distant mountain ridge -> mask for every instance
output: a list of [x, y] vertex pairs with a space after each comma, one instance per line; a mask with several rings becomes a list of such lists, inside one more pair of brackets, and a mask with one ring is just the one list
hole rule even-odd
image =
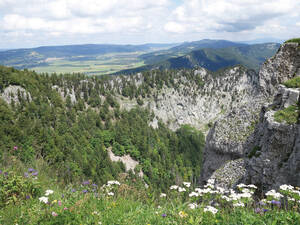
[[[182, 56], [174, 57], [169, 58], [156, 63], [138, 68], [121, 71], [118, 73], [124, 73], [126, 74], [138, 72], [151, 69], [179, 69], [186, 68], [203, 67], [207, 69], [212, 71], [216, 71], [222, 68], [238, 65], [243, 65], [250, 69], [258, 71], [261, 64], [267, 59], [275, 54], [280, 46], [280, 44], [276, 43], [266, 43], [264, 44], [246, 45], [244, 44], [222, 48], [217, 47], [213, 48], [207, 48], [195, 50], [189, 53]], [[178, 46], [165, 51], [169, 51], [172, 49], [176, 49], [181, 48]], [[152, 52], [147, 55], [153, 54]]]
[[224, 40], [218, 40], [202, 39], [204, 40], [190, 42], [167, 44], [152, 43], [137, 45], [94, 44], [54, 46], [44, 46], [35, 48], [13, 49], [4, 51], [0, 51], [0, 65], [12, 66], [18, 69], [28, 68], [40, 72], [44, 72], [71, 73], [76, 72], [94, 75], [111, 74], [130, 74], [147, 70], [156, 69], [179, 69], [186, 68], [203, 67], [209, 70], [214, 71], [230, 66], [234, 66], [240, 64], [257, 71], [262, 63], [268, 58], [274, 55], [279, 47], [279, 44], [273, 43], [260, 44], [252, 45]]

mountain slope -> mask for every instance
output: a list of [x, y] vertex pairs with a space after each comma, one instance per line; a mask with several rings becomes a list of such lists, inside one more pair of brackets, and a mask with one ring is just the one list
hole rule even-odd
[[[246, 45], [233, 47], [221, 48], [210, 48], [191, 51], [191, 52], [183, 56], [177, 57], [172, 57], [160, 62], [156, 63], [152, 65], [148, 65], [138, 68], [121, 71], [118, 73], [131, 73], [138, 72], [155, 68], [164, 69], [176, 69], [187, 68], [202, 67], [212, 71], [216, 71], [220, 69], [225, 67], [238, 65], [240, 64], [245, 66], [250, 69], [258, 70], [261, 64], [268, 58], [274, 55], [278, 49], [280, 45], [275, 43], [265, 43], [267, 44]], [[162, 56], [156, 56], [159, 58]]]

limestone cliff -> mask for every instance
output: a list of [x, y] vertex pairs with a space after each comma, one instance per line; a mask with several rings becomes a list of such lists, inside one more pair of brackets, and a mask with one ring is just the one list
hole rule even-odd
[[[298, 123], [293, 124], [282, 121], [278, 122], [274, 116], [275, 113], [292, 105], [298, 105], [300, 90], [298, 89], [290, 89], [280, 86], [278, 93], [275, 98], [273, 104], [262, 108], [259, 122], [253, 134], [248, 138], [245, 150], [245, 161], [246, 171], [245, 182], [255, 184], [264, 189], [271, 188], [278, 188], [281, 184], [288, 183], [296, 186], [300, 186], [300, 127]], [[295, 111], [296, 116], [296, 120], [299, 112]]]
[[[260, 71], [258, 77], [258, 82], [253, 84], [252, 89], [256, 91], [249, 92], [253, 95], [248, 97], [249, 101], [241, 104], [215, 123], [212, 129], [210, 130], [206, 140], [206, 146], [204, 151], [203, 166], [201, 182], [205, 182], [208, 178], [212, 176], [216, 178], [219, 185], [227, 187], [232, 185], [236, 182], [244, 177], [245, 173], [240, 171], [245, 171], [245, 168], [238, 170], [232, 166], [230, 172], [227, 167], [232, 164], [232, 160], [242, 159], [244, 155], [244, 149], [248, 147], [247, 137], [254, 131], [255, 126], [259, 119], [259, 113], [263, 105], [268, 104], [273, 101], [273, 95], [281, 83], [300, 73], [300, 49], [297, 43], [286, 43], [288, 44], [283, 44], [275, 56], [265, 62]], [[227, 168], [228, 177], [220, 176], [220, 174], [224, 174], [221, 170], [223, 168]], [[291, 133], [295, 134], [294, 129]]]

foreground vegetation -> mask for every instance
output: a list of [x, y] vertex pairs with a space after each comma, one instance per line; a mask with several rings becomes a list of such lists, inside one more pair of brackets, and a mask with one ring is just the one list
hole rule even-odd
[[134, 225], [149, 224], [227, 224], [244, 224], [300, 224], [300, 193], [298, 189], [288, 185], [282, 185], [279, 193], [273, 190], [266, 193], [266, 199], [256, 198], [254, 194], [257, 188], [253, 185], [238, 185], [237, 190], [231, 190], [227, 192], [223, 189], [215, 186], [213, 180], [209, 180], [207, 185], [203, 188], [195, 188], [188, 182], [184, 182], [179, 186], [173, 185], [164, 193], [155, 192], [152, 186], [145, 188], [142, 181], [134, 181], [131, 177], [119, 178], [123, 181], [109, 181], [105, 184], [94, 183], [90, 180], [66, 185], [57, 182], [55, 175], [51, 176], [45, 172], [45, 163], [41, 160], [35, 163], [34, 168], [28, 168], [14, 156], [9, 156], [6, 160], [13, 160], [15, 164], [0, 171], [1, 196], [0, 203], [0, 224], [43, 224], [47, 225], [54, 224], [105, 224], [109, 225], [118, 224], [130, 224]]

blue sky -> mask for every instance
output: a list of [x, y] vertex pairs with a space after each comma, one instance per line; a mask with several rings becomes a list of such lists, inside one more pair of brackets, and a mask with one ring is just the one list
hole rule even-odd
[[191, 41], [207, 38], [216, 39], [225, 39], [235, 41], [241, 41], [266, 38], [287, 39], [300, 36], [300, 0], [294, 0], [184, 0], [75, 0], [0, 0], [0, 48], [9, 48], [32, 47], [44, 45], [53, 45], [97, 43], [134, 44], [159, 42], [163, 43]]

